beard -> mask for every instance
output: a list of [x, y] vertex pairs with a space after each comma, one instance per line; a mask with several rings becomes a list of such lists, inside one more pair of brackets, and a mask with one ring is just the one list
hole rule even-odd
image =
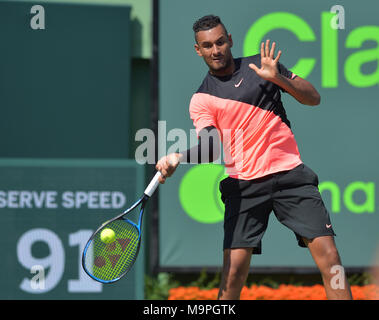
[[211, 73], [217, 75], [217, 74], [221, 74], [228, 70], [232, 64], [233, 59], [231, 54], [228, 54], [223, 57], [224, 61], [224, 63], [218, 63], [214, 61], [213, 60], [208, 63], [207, 61], [207, 64]]

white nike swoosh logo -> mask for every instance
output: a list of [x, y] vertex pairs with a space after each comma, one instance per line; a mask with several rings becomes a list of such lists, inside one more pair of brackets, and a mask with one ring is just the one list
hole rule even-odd
[[329, 228], [327, 229], [331, 228], [332, 225], [330, 224], [331, 225], [326, 224], [326, 228]]
[[239, 82], [240, 83], [233, 85], [237, 88], [238, 88], [242, 82], [243, 81], [243, 77]]

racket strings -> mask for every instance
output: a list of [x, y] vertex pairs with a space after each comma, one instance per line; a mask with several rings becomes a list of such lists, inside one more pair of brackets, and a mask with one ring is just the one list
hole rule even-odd
[[132, 224], [123, 220], [115, 220], [103, 227], [113, 230], [115, 234], [115, 240], [110, 243], [105, 243], [101, 240], [100, 235], [103, 228], [96, 234], [88, 248], [88, 252], [85, 259], [86, 268], [91, 273], [98, 278], [105, 281], [110, 281], [118, 278], [130, 269], [136, 258], [139, 246], [140, 238], [138, 229]]

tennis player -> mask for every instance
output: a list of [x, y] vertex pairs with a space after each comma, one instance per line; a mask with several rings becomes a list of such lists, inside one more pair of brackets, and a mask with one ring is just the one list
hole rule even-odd
[[339, 254], [334, 241], [335, 235], [328, 211], [325, 207], [318, 189], [318, 175], [302, 162], [294, 135], [281, 100], [281, 93], [288, 93], [300, 103], [305, 105], [314, 106], [320, 104], [320, 95], [312, 84], [291, 72], [279, 62], [281, 51], [275, 56], [275, 42], [270, 45], [270, 39], [261, 44], [260, 54], [242, 58], [233, 58], [231, 50], [234, 42], [219, 17], [210, 15], [203, 17], [194, 23], [193, 28], [195, 35], [195, 49], [198, 55], [203, 58], [209, 69], [199, 89], [193, 95], [190, 103], [189, 112], [199, 137], [199, 145], [183, 152], [170, 154], [157, 161], [156, 168], [163, 174], [160, 182], [164, 183], [166, 178], [172, 175], [180, 162], [202, 163], [211, 162], [220, 157], [221, 151], [216, 147], [222, 142], [224, 153], [228, 159], [225, 165], [228, 177], [220, 182], [220, 188], [222, 199], [225, 204], [223, 256], [223, 269], [218, 299], [239, 299], [241, 290], [247, 279], [252, 254], [262, 254], [262, 239], [268, 224], [269, 214], [273, 211], [278, 220], [294, 232], [299, 246], [308, 248], [321, 274], [326, 294], [328, 299], [352, 299], [351, 291], [344, 272], [338, 286], [333, 279], [337, 276], [334, 270], [343, 270]]

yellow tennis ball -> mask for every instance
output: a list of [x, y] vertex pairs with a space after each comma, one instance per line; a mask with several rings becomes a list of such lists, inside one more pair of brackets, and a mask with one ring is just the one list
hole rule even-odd
[[116, 236], [114, 231], [108, 227], [101, 232], [100, 237], [103, 242], [107, 244], [112, 243], [114, 241], [115, 241]]

